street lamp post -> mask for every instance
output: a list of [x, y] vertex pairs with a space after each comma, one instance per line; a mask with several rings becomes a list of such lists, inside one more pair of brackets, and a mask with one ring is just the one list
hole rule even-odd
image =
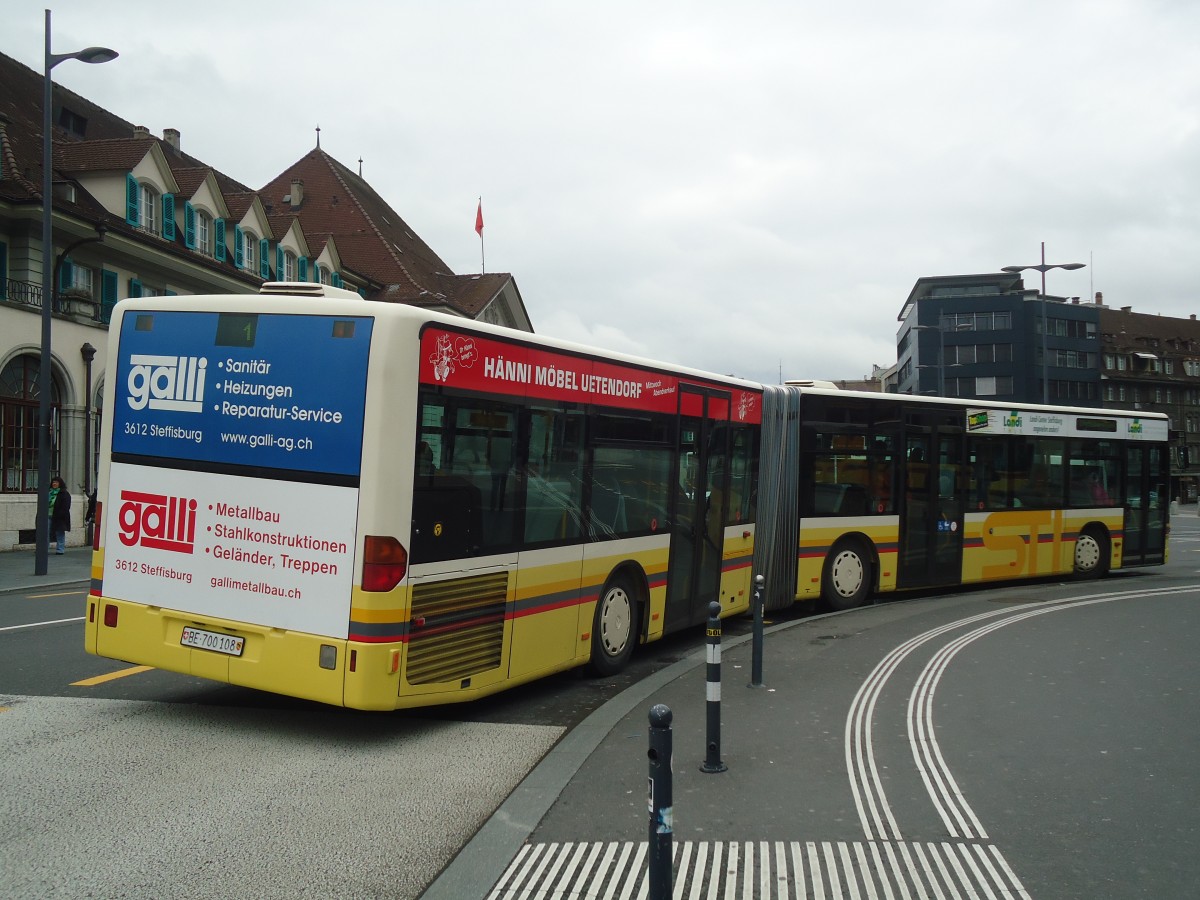
[[1048, 405], [1048, 363], [1046, 343], [1047, 328], [1046, 309], [1046, 272], [1051, 269], [1077, 270], [1086, 266], [1082, 263], [1048, 264], [1045, 261], [1045, 241], [1041, 245], [1041, 264], [1018, 266], [1008, 266], [1002, 267], [1002, 271], [1012, 273], [1018, 273], [1025, 270], [1035, 270], [1041, 272], [1041, 344], [1042, 366], [1042, 402]]
[[51, 340], [53, 272], [52, 218], [53, 214], [52, 142], [52, 69], [64, 60], [75, 59], [92, 64], [105, 63], [118, 57], [117, 51], [102, 47], [89, 47], [73, 53], [54, 54], [51, 49], [51, 10], [45, 11], [45, 56], [43, 94], [42, 265], [42, 299], [41, 344], [39, 376], [38, 461], [38, 495], [36, 530], [35, 575], [46, 575], [48, 566], [50, 459]]
[[[86, 342], [80, 347], [81, 356], [85, 365], [84, 453], [84, 491], [87, 508], [91, 509], [92, 479], [93, 466], [91, 441], [92, 429], [92, 366], [97, 350], [90, 342]], [[88, 520], [85, 534], [89, 544], [93, 542], [92, 523]]]

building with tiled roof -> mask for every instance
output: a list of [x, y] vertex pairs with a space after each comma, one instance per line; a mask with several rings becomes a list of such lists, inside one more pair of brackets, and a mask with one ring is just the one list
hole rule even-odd
[[[53, 254], [42, 254], [42, 74], [0, 53], [0, 423], [0, 551], [31, 542], [36, 509], [38, 385], [43, 302], [52, 307], [53, 468], [77, 497], [93, 487], [97, 427], [104, 388], [108, 317], [115, 302], [129, 296], [256, 292], [264, 281], [314, 281], [351, 289], [370, 300], [411, 304], [532, 332], [532, 326], [514, 280], [510, 274], [456, 275], [366, 181], [317, 147], [257, 191], [185, 152], [181, 132], [167, 127], [160, 138], [56, 84], [53, 91]], [[42, 297], [42, 274], [46, 265], [53, 267], [52, 297]], [[82, 516], [76, 516], [75, 544], [83, 541]]]

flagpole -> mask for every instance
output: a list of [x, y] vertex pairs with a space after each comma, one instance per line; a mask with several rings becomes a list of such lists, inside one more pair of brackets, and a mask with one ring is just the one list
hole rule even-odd
[[486, 274], [485, 251], [483, 233], [483, 227], [484, 227], [482, 214], [481, 195], [478, 201], [476, 225], [476, 230], [479, 236], [481, 244], [481, 274]]

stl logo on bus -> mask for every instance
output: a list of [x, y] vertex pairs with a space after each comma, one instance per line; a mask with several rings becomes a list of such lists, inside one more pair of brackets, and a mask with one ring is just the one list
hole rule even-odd
[[192, 554], [194, 547], [197, 500], [138, 491], [123, 490], [120, 496], [122, 503], [118, 515], [121, 542], [125, 545]]
[[437, 343], [429, 361], [433, 366], [435, 380], [444, 382], [456, 371], [457, 367], [471, 368], [479, 357], [479, 352], [472, 339], [461, 337], [452, 340], [449, 335], [443, 334], [438, 336]]

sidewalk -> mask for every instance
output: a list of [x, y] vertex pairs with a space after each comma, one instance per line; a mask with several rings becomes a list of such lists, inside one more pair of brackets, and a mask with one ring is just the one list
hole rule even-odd
[[48, 555], [47, 573], [41, 576], [35, 575], [35, 551], [31, 548], [0, 552], [0, 593], [19, 590], [36, 590], [41, 588], [89, 581], [91, 577], [92, 548], [88, 546], [68, 547], [64, 555], [58, 556], [51, 550]]

